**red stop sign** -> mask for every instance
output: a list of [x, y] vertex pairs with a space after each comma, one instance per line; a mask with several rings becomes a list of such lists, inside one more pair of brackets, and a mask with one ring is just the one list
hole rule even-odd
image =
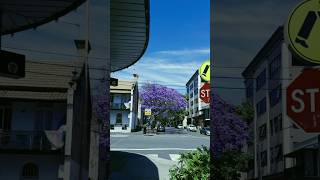
[[316, 69], [305, 69], [302, 74], [301, 74], [288, 86], [287, 91], [287, 112], [288, 116], [305, 130], [305, 131], [310, 133], [315, 132], [320, 132], [320, 70]]
[[200, 99], [206, 103], [210, 103], [210, 85], [209, 83], [205, 83], [200, 89]]

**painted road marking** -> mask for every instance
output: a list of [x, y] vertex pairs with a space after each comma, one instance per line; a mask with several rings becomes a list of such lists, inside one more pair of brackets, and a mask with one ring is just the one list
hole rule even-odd
[[112, 135], [111, 133], [110, 137], [128, 137], [130, 135], [118, 135], [120, 134], [116, 135], [118, 134]]
[[111, 148], [111, 151], [164, 151], [175, 150], [190, 151], [197, 150], [194, 148], [145, 148], [141, 149], [137, 148]]
[[159, 157], [158, 154], [148, 154], [145, 156], [149, 157], [158, 158]]

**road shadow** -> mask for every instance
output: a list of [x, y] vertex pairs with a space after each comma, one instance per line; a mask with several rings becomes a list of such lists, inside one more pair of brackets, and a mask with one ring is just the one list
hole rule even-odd
[[111, 165], [110, 172], [111, 170], [111, 175], [110, 179], [113, 180], [159, 180], [159, 174], [158, 169], [155, 164], [146, 157], [141, 155], [132, 153], [117, 151], [111, 151]]

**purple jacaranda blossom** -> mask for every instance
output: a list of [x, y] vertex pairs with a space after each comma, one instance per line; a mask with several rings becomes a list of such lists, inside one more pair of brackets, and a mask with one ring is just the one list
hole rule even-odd
[[184, 110], [186, 107], [187, 103], [183, 95], [174, 89], [161, 85], [157, 84], [153, 84], [149, 83], [151, 84], [145, 84], [142, 88], [141, 92], [140, 93], [140, 97], [142, 101], [142, 110], [146, 109], [150, 109], [152, 110], [152, 114], [157, 118], [168, 118], [171, 112], [178, 112]]
[[[109, 126], [110, 128], [109, 115], [110, 112], [109, 107], [110, 109], [109, 92], [106, 88], [102, 89], [99, 94], [92, 97], [93, 111], [94, 115], [98, 120], [101, 124], [101, 128], [96, 132], [94, 133], [99, 133], [99, 144], [101, 152], [100, 158], [105, 159], [103, 160], [108, 160], [108, 156], [107, 151], [109, 151], [110, 147], [110, 137]], [[106, 86], [105, 86], [104, 87], [108, 87]]]
[[220, 153], [230, 150], [240, 150], [246, 142], [248, 138], [248, 128], [247, 123], [243, 120], [236, 114], [236, 110], [234, 106], [226, 102], [220, 97], [212, 92], [212, 104], [210, 105], [212, 113], [211, 122], [213, 138], [211, 138], [211, 147], [215, 158], [219, 157]]

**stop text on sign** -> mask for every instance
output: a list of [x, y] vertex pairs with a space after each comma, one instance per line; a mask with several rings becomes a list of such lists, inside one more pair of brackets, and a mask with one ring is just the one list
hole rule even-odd
[[[292, 93], [292, 97], [293, 101], [297, 103], [299, 105], [291, 105], [291, 107], [292, 111], [296, 113], [300, 113], [304, 111], [315, 112], [316, 110], [316, 96], [320, 91], [320, 89], [318, 88], [314, 88], [310, 89], [304, 89], [306, 90], [300, 89], [295, 89]], [[309, 98], [306, 103], [310, 103], [310, 105], [308, 109], [305, 108], [307, 108], [305, 103], [304, 100], [305, 98]], [[319, 98], [318, 103], [320, 100]]]

